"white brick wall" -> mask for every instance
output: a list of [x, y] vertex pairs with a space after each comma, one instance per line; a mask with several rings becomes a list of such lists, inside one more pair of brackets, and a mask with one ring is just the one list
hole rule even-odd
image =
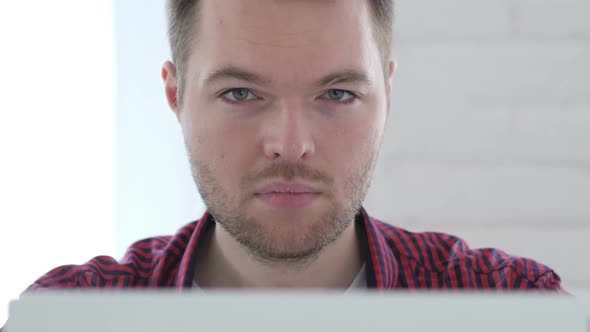
[[590, 2], [587, 0], [515, 0], [519, 5], [520, 18], [519, 22], [521, 34], [527, 38], [552, 39], [585, 40], [586, 44], [590, 38], [590, 21], [588, 14], [590, 11]]
[[442, 225], [460, 225], [488, 227], [513, 225], [535, 227], [543, 226], [582, 227], [587, 226], [590, 221], [590, 173], [572, 168], [554, 167], [544, 167], [532, 165], [514, 166], [500, 166], [474, 162], [470, 164], [460, 161], [444, 164], [429, 160], [407, 162], [401, 159], [383, 160], [378, 171], [378, 177], [374, 181], [374, 194], [367, 206], [392, 221], [401, 220], [407, 225], [423, 224]]
[[394, 56], [399, 62], [386, 138], [366, 205], [370, 213], [386, 221], [414, 230], [434, 230], [459, 235], [474, 247], [497, 247], [514, 254], [534, 258], [555, 268], [562, 278], [565, 287], [579, 288], [590, 287], [590, 265], [584, 264], [590, 251], [590, 187], [590, 18], [590, 0], [397, 0]]
[[512, 31], [511, 12], [506, 9], [510, 7], [511, 0], [487, 0], [483, 1], [465, 0], [435, 1], [413, 0], [405, 0], [395, 2], [396, 18], [395, 28], [401, 33], [396, 35], [396, 40], [403, 42], [422, 42], [426, 41], [437, 43], [461, 40], [473, 40], [507, 38]]

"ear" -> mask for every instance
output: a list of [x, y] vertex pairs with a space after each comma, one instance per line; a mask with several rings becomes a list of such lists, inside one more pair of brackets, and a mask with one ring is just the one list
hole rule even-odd
[[385, 82], [385, 89], [387, 100], [387, 106], [386, 119], [390, 118], [389, 117], [390, 110], [391, 106], [391, 100], [392, 90], [393, 78], [397, 67], [397, 63], [395, 59], [393, 59], [388, 62], [387, 74], [387, 78]]
[[391, 93], [391, 90], [393, 81], [393, 77], [397, 68], [397, 63], [395, 59], [391, 59], [393, 60], [389, 61], [388, 68], [387, 87], [388, 94], [389, 93]]
[[170, 108], [175, 114], [177, 118], [179, 118], [178, 105], [178, 87], [176, 73], [176, 69], [173, 63], [169, 61], [167, 61], [163, 64], [161, 73], [165, 88], [165, 94]]

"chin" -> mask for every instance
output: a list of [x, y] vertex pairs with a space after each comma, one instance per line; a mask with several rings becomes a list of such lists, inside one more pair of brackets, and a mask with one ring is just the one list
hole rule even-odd
[[319, 204], [316, 204], [300, 208], [278, 208], [266, 205], [267, 204], [262, 204], [253, 208], [248, 215], [248, 216], [264, 224], [280, 225], [285, 223], [288, 225], [292, 225], [311, 224], [314, 219], [318, 222], [325, 216], [329, 214], [329, 211], [327, 207], [323, 207]]
[[247, 205], [243, 206], [232, 214], [233, 218], [223, 218], [225, 227], [231, 235], [255, 256], [265, 261], [304, 261], [316, 255], [327, 245], [336, 239], [351, 221], [349, 217], [342, 214], [342, 209], [338, 209], [328, 201], [322, 199], [314, 202], [302, 208], [291, 209], [279, 208], [257, 200], [250, 201]]

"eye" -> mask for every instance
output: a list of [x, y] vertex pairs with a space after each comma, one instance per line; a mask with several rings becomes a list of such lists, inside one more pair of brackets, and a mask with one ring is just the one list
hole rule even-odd
[[230, 102], [237, 103], [252, 100], [258, 99], [258, 97], [248, 89], [244, 88], [234, 88], [224, 92], [222, 95], [222, 98]]
[[322, 98], [334, 101], [345, 103], [354, 101], [356, 99], [356, 95], [349, 91], [340, 89], [331, 89], [322, 95]]

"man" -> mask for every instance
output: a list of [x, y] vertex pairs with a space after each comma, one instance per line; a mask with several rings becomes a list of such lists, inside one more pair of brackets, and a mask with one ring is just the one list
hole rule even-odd
[[471, 250], [457, 237], [436, 233], [412, 233], [371, 218], [362, 207], [382, 140], [389, 107], [389, 93], [396, 63], [390, 60], [393, 0], [169, 0], [169, 34], [173, 60], [164, 64], [162, 72], [167, 100], [182, 129], [194, 179], [209, 211], [202, 218], [181, 228], [176, 235], [152, 238], [134, 243], [120, 263], [109, 257], [97, 257], [83, 265], [58, 267], [36, 281], [28, 290], [61, 287], [80, 287], [273, 288], [446, 288], [547, 289], [561, 291], [560, 279], [550, 268], [528, 259], [510, 256], [498, 250]]

